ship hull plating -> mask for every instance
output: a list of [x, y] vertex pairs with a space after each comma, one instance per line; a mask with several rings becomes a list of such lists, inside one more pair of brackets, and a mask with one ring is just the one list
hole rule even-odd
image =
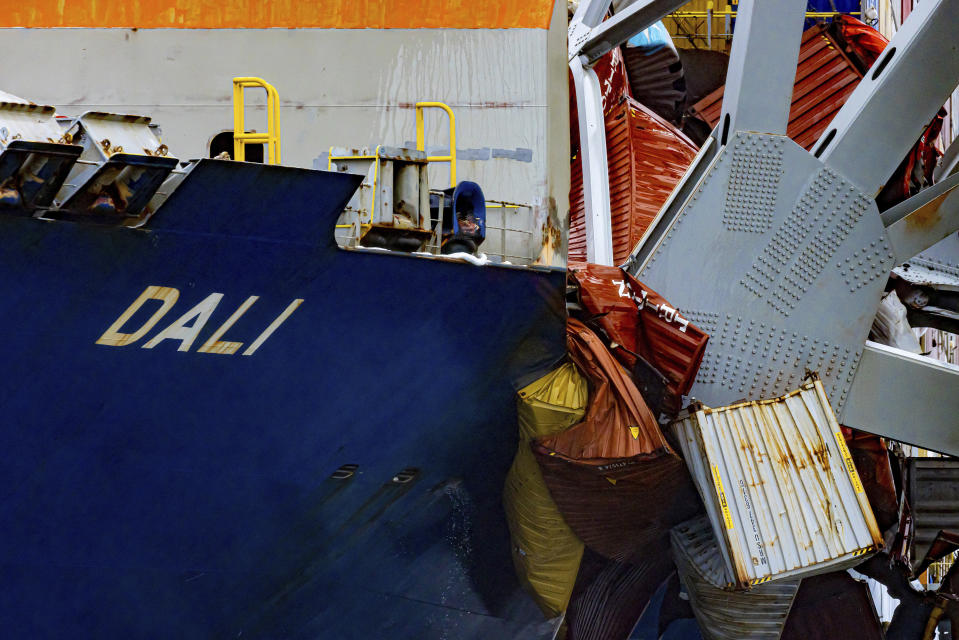
[[[0, 215], [0, 287], [4, 382], [0, 387], [0, 444], [7, 460], [0, 468], [1, 620], [14, 637], [196, 637], [412, 638], [539, 637], [548, 627], [513, 575], [500, 492], [516, 443], [514, 388], [550, 368], [564, 353], [564, 273], [336, 249], [331, 226], [356, 183], [349, 176], [203, 160], [145, 229], [114, 228]], [[113, 326], [148, 287], [178, 291], [177, 300], [142, 337], [122, 345], [96, 342], [110, 329], [133, 337], [164, 304], [150, 298], [121, 325]], [[270, 326], [274, 331], [244, 356]], [[242, 342], [231, 354], [221, 343]]]

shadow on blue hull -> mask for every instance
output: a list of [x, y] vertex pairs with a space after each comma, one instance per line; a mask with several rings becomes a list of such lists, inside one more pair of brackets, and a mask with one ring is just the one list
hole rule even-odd
[[[0, 515], [0, 619], [7, 637], [430, 639], [551, 637], [552, 629], [515, 581], [500, 497], [516, 442], [514, 388], [552, 367], [564, 354], [564, 271], [488, 266], [384, 253], [340, 250], [333, 244], [332, 227], [360, 177], [305, 170], [207, 160], [199, 164], [143, 230], [0, 215], [0, 325], [2, 332]], [[123, 347], [95, 343], [148, 286], [176, 288], [179, 300], [144, 337]], [[192, 344], [174, 338], [141, 347], [214, 292], [223, 296]], [[259, 297], [220, 339], [245, 343], [233, 356], [197, 351], [250, 295]], [[304, 301], [250, 356], [241, 353], [296, 298]], [[161, 307], [150, 299], [117, 331], [131, 333]]]

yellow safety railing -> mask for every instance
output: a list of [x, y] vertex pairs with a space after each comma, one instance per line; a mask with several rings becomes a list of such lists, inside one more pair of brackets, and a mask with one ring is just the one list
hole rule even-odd
[[[268, 144], [268, 164], [279, 164], [281, 160], [280, 125], [280, 102], [278, 93], [274, 87], [262, 79], [255, 77], [235, 77], [233, 81], [234, 133], [234, 161], [245, 161], [245, 144]], [[265, 90], [267, 99], [266, 109], [267, 115], [267, 133], [247, 133], [244, 124], [244, 92], [245, 88], [261, 88]]]
[[[733, 18], [737, 17], [737, 11], [731, 7], [728, 6], [722, 9], [715, 9], [713, 2], [707, 2], [706, 10], [679, 10], [668, 14], [668, 17], [720, 17], [729, 16]], [[831, 12], [815, 11], [808, 11], [804, 14], [806, 18], [827, 18], [842, 14], [853, 15], [860, 15], [860, 12], [843, 12], [835, 11]]]
[[[373, 216], [375, 209], [377, 187], [379, 160], [381, 145], [377, 145], [373, 155], [357, 155], [333, 156], [333, 147], [329, 147], [328, 158], [328, 170], [332, 170], [332, 161], [337, 160], [372, 159], [374, 164], [373, 171], [373, 175], [372, 192], [370, 208], [370, 219], [368, 223], [361, 223], [361, 227], [365, 229], [372, 226]], [[338, 224], [335, 228], [348, 228], [354, 226], [349, 224]]]
[[427, 161], [444, 161], [450, 163], [450, 182], [452, 187], [456, 187], [456, 155], [455, 132], [455, 117], [451, 108], [443, 102], [416, 102], [415, 106], [417, 145], [417, 150], [426, 151], [425, 138], [425, 131], [423, 111], [427, 108], [436, 108], [444, 110], [447, 114], [449, 119], [449, 132], [450, 154], [446, 156], [427, 156]]

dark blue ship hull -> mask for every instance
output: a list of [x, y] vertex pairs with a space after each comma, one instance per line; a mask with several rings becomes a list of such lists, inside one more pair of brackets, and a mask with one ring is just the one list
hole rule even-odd
[[[332, 241], [332, 226], [359, 179], [341, 174], [203, 160], [143, 230], [0, 215], [0, 337], [3, 353], [0, 392], [0, 543], [0, 620], [5, 638], [272, 638], [389, 639], [550, 637], [550, 628], [514, 578], [500, 495], [516, 441], [514, 388], [548, 369], [564, 355], [564, 271], [485, 266], [384, 253], [339, 250]], [[124, 346], [96, 343], [150, 286], [178, 290], [178, 300], [142, 338]], [[142, 348], [181, 316], [216, 292], [222, 295], [211, 314], [182, 323], [180, 335], [203, 323], [194, 341], [176, 337]], [[200, 352], [200, 348], [250, 296], [260, 296], [219, 339], [245, 343], [233, 354]], [[114, 332], [132, 334], [160, 308], [160, 300], [149, 300]], [[294, 300], [303, 300], [250, 355], [242, 355]]]

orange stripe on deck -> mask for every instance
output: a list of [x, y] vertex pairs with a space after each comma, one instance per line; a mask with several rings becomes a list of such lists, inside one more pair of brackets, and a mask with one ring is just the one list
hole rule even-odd
[[548, 28], [554, 4], [553, 0], [501, 0], [497, 2], [480, 0], [145, 0], [0, 0], [0, 27], [173, 28], [535, 28]]

